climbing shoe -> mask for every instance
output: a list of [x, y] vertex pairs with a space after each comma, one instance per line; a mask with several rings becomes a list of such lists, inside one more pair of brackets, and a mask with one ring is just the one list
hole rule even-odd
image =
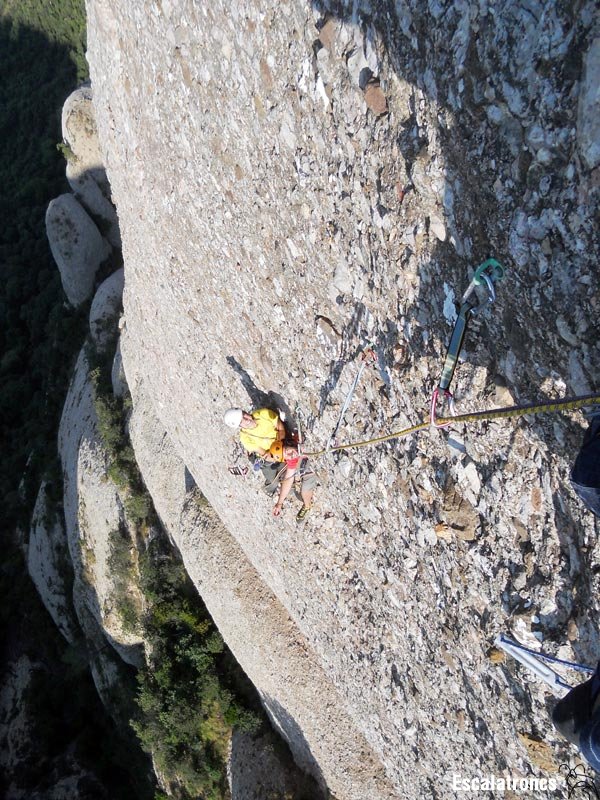
[[309, 506], [303, 505], [296, 517], [296, 521], [299, 523], [304, 522], [309, 512], [311, 507]]

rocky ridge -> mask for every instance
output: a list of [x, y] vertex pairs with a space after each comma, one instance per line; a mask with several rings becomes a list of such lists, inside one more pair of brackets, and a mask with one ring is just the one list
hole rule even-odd
[[[125, 374], [137, 374], [158, 429], [179, 462], [180, 487], [161, 481], [153, 491], [155, 503], [186, 491], [186, 469], [226, 527], [207, 536], [193, 515], [181, 526], [183, 560], [191, 564], [233, 553], [252, 573], [251, 585], [280, 606], [305, 643], [306, 652], [339, 699], [329, 711], [352, 721], [356, 743], [364, 740], [386, 778], [350, 775], [342, 761], [322, 756], [310, 717], [325, 698], [315, 680], [313, 703], [299, 703], [282, 674], [273, 690], [284, 732], [303, 761], [342, 798], [369, 797], [452, 797], [449, 781], [457, 771], [552, 775], [568, 753], [548, 726], [545, 691], [513, 668], [490, 663], [487, 654], [497, 632], [510, 629], [565, 656], [592, 662], [597, 655], [597, 525], [568, 490], [567, 473], [582, 433], [581, 416], [563, 415], [433, 433], [321, 459], [317, 507], [305, 527], [295, 526], [291, 501], [282, 520], [274, 520], [256, 482], [231, 476], [225, 469], [240, 453], [220, 422], [224, 407], [264, 402], [268, 392], [288, 408], [302, 407], [310, 443], [320, 447], [331, 433], [366, 342], [373, 341], [379, 367], [366, 370], [342, 430], [350, 440], [401, 427], [424, 417], [451, 329], [453, 309], [477, 263], [494, 254], [508, 269], [496, 301], [472, 326], [455, 387], [461, 410], [597, 388], [597, 245], [593, 227], [598, 201], [597, 23], [593, 4], [515, 3], [498, 10], [483, 3], [421, 4], [286, 3], [285, 13], [251, 1], [199, 8], [190, 2], [88, 0], [89, 51], [99, 135], [121, 225], [125, 265]], [[214, 615], [239, 578], [218, 564], [220, 582], [204, 586], [203, 598]], [[250, 648], [265, 646], [259, 625], [251, 638], [232, 628], [228, 642], [250, 673]], [[539, 759], [538, 739], [554, 759]], [[290, 648], [290, 665], [301, 663]]]
[[111, 199], [110, 188], [102, 162], [92, 102], [92, 89], [88, 86], [81, 86], [66, 99], [62, 112], [63, 151], [67, 162], [65, 173], [73, 192], [61, 195], [50, 202], [46, 214], [46, 230], [53, 257], [59, 269], [63, 288], [69, 302], [74, 306], [80, 306], [93, 296], [102, 266], [121, 246], [117, 215]]

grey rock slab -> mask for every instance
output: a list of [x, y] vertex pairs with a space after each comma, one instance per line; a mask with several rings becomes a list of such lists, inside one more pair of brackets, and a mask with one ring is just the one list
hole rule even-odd
[[[497, 301], [473, 320], [455, 378], [462, 411], [492, 406], [495, 375], [502, 372], [516, 401], [547, 397], [557, 374], [566, 385], [579, 374], [555, 325], [560, 314], [577, 336], [584, 318], [589, 356], [577, 351], [584, 379], [594, 379], [591, 333], [597, 326], [598, 246], [595, 235], [595, 176], [581, 161], [575, 141], [580, 74], [578, 46], [591, 40], [595, 3], [585, 0], [576, 15], [547, 4], [432, 3], [435, 14], [416, 2], [327, 4], [331, 24], [312, 3], [260, 4], [170, 2], [168, 12], [151, 0], [89, 0], [88, 45], [99, 136], [121, 224], [125, 261], [126, 371], [134, 396], [138, 376], [175, 452], [225, 526], [217, 541], [190, 523], [181, 550], [190, 574], [214, 608], [225, 602], [217, 579], [234, 545], [256, 574], [251, 583], [283, 607], [338, 696], [329, 715], [347, 712], [404, 800], [449, 795], [441, 770], [546, 775], [529, 760], [514, 731], [538, 727], [560, 757], [558, 742], [539, 721], [548, 719], [543, 690], [525, 684], [525, 701], [514, 700], [505, 671], [484, 657], [495, 634], [510, 624], [509, 574], [501, 566], [524, 561], [518, 532], [527, 531], [540, 578], [529, 582], [532, 606], [571, 589], [576, 556], [590, 578], [589, 603], [558, 626], [553, 641], [567, 640], [568, 625], [600, 612], [591, 566], [599, 559], [592, 524], [564, 483], [581, 435], [578, 415], [559, 415], [566, 446], [554, 440], [551, 421], [541, 417], [452, 427], [475, 464], [459, 484], [445, 434], [426, 431], [406, 439], [347, 452], [353, 470], [344, 478], [333, 455], [317, 461], [326, 479], [316, 491], [314, 512], [302, 527], [295, 524], [295, 499], [279, 520], [253, 480], [240, 480], [226, 471], [236, 439], [221, 423], [225, 407], [261, 403], [270, 391], [306, 409], [308, 446], [321, 449], [333, 428], [365, 340], [377, 344], [394, 376], [389, 388], [374, 369], [366, 371], [346, 419], [344, 433], [362, 440], [425, 419], [451, 331], [452, 297], [460, 299], [474, 267], [490, 255], [507, 262]], [[280, 660], [267, 694], [286, 709], [304, 704], [302, 720], [324, 705], [312, 670], [295, 696], [289, 685], [297, 654], [288, 652], [289, 668]], [[269, 635], [257, 625], [236, 624], [234, 598], [221, 615], [225, 638], [251, 661], [254, 647], [268, 663]], [[346, 752], [338, 741], [324, 754], [316, 730], [303, 721], [301, 730], [327, 781], [334, 772], [341, 798], [357, 790], [331, 763]], [[358, 47], [385, 95], [389, 113], [376, 117], [367, 108], [360, 78], [364, 62], [352, 80], [345, 60]], [[178, 470], [155, 485], [157, 508], [179, 489], [185, 477]], [[445, 222], [445, 242], [427, 230], [432, 215]], [[430, 544], [439, 523], [451, 530], [451, 540]], [[340, 338], [328, 335], [316, 317], [331, 319]], [[322, 22], [328, 55], [315, 56]], [[576, 231], [564, 222], [574, 213], [582, 220]], [[186, 42], [174, 35], [185, 24]], [[380, 511], [364, 519], [360, 508]], [[387, 459], [385, 481], [378, 465]]]
[[580, 88], [577, 127], [577, 134], [579, 150], [584, 161], [589, 169], [593, 169], [600, 164], [600, 37], [596, 37], [592, 42], [584, 58], [584, 73]]
[[64, 103], [61, 117], [63, 138], [69, 146], [71, 153], [67, 159], [66, 176], [73, 191], [87, 210], [103, 223], [103, 231], [110, 244], [119, 249], [121, 245], [117, 215], [110, 196], [110, 188], [104, 166], [100, 143], [98, 137], [93, 104], [93, 93], [90, 86], [82, 86], [72, 92]]
[[69, 302], [74, 306], [79, 306], [91, 297], [98, 268], [110, 254], [110, 247], [91, 218], [72, 194], [63, 194], [50, 202], [46, 214], [46, 231], [53, 257], [59, 269], [63, 288]]
[[122, 297], [124, 285], [124, 270], [120, 269], [113, 273], [98, 287], [90, 308], [89, 321], [90, 333], [95, 344], [100, 350], [104, 349], [112, 338], [112, 332], [116, 327], [115, 322], [122, 305]]

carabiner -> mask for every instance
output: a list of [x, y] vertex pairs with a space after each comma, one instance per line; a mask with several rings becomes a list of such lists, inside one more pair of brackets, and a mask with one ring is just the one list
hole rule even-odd
[[[432, 397], [430, 413], [430, 421], [432, 426], [436, 428], [445, 428], [452, 424], [451, 422], [440, 424], [436, 422], [436, 408], [440, 390], [437, 386]], [[451, 416], [455, 416], [454, 398], [451, 392], [444, 388], [444, 398], [448, 400]]]
[[488, 301], [491, 305], [491, 303], [495, 302], [496, 296], [493, 280], [486, 274], [482, 274], [483, 279], [487, 285], [488, 291]]
[[[461, 303], [464, 304], [473, 292], [476, 286], [480, 286], [485, 283], [488, 289], [488, 302], [493, 303], [496, 297], [494, 286], [495, 282], [503, 279], [504, 275], [504, 267], [496, 259], [490, 258], [485, 261], [476, 269], [473, 277], [469, 285], [462, 298]], [[477, 305], [471, 303], [473, 311], [477, 308]]]
[[[505, 271], [501, 263], [495, 259], [491, 258], [483, 262], [476, 270], [472, 281], [477, 285], [481, 285], [482, 281], [489, 277], [494, 282], [498, 281], [503, 279]], [[486, 274], [491, 267], [491, 274], [486, 276]]]

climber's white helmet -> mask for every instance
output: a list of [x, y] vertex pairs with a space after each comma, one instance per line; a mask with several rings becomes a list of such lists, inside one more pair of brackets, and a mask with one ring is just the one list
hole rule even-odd
[[242, 420], [243, 414], [242, 409], [238, 408], [230, 408], [225, 412], [224, 417], [224, 421], [226, 425], [232, 428], [238, 428]]

